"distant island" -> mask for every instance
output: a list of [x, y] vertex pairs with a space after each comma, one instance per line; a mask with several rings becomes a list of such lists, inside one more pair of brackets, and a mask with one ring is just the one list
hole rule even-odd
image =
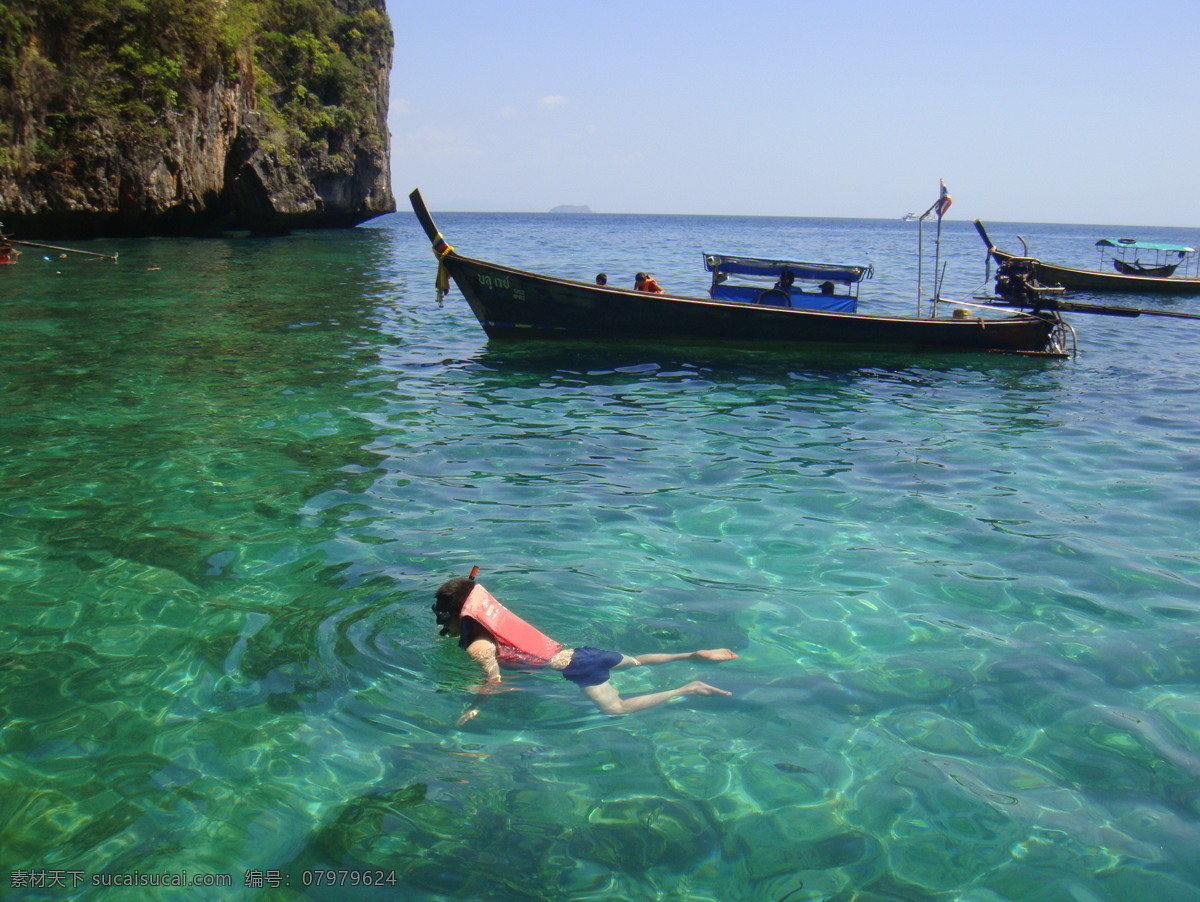
[[561, 205], [553, 208], [548, 212], [553, 213], [564, 213], [587, 214], [592, 212], [589, 206], [585, 205]]

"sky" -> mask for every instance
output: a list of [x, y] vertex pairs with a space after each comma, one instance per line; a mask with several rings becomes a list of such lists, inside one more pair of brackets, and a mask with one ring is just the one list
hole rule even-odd
[[393, 185], [400, 207], [418, 186], [432, 210], [544, 212], [559, 204], [586, 205], [594, 212], [892, 218], [928, 209], [944, 179], [954, 202], [947, 219], [1200, 227], [1200, 3], [1195, 0], [819, 0], [456, 0], [452, 3], [386, 0], [395, 38], [389, 114]]

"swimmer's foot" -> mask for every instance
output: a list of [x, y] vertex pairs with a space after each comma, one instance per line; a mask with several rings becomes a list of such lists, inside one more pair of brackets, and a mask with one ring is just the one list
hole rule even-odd
[[693, 653], [693, 656], [708, 660], [717, 661], [723, 661], [737, 659], [738, 655], [729, 649], [724, 648], [720, 649], [698, 650]]
[[685, 694], [704, 695], [717, 695], [732, 696], [731, 692], [720, 689], [699, 681], [693, 681], [680, 688], [680, 692]]

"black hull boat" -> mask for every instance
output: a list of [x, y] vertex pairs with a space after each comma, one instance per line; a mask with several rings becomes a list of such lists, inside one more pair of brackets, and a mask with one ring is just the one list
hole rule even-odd
[[1042, 285], [1080, 292], [1125, 294], [1200, 295], [1200, 279], [1173, 275], [1180, 263], [1147, 266], [1118, 257], [1107, 258], [1108, 249], [1136, 252], [1142, 250], [1175, 254], [1182, 258], [1194, 253], [1193, 248], [1140, 242], [1129, 239], [1101, 239], [1096, 245], [1102, 249], [1101, 266], [1108, 260], [1115, 271], [1093, 270], [1070, 267], [1043, 261], [1035, 257], [1014, 254], [997, 248], [992, 244], [982, 223], [976, 219], [975, 225], [991, 256], [998, 265], [1016, 263], [1025, 266]]
[[536, 274], [451, 254], [442, 261], [489, 337], [504, 339], [658, 339], [747, 344], [803, 344], [877, 349], [1004, 350], [1041, 351], [1047, 348], [1054, 323], [1045, 318], [1021, 314], [994, 319], [934, 319], [839, 313], [730, 302], [608, 288]]
[[735, 344], [745, 346], [789, 346], [839, 350], [936, 351], [999, 351], [1061, 354], [1054, 340], [1062, 323], [1054, 312], [1004, 312], [997, 316], [961, 316], [938, 318], [870, 315], [751, 302], [657, 294], [598, 285], [529, 272], [460, 255], [443, 239], [416, 190], [409, 199], [439, 261], [439, 289], [445, 290], [452, 278], [488, 336], [495, 339], [636, 340]]

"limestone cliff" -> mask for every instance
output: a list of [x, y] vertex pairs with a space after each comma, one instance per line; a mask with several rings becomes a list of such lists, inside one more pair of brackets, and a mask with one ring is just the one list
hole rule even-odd
[[0, 6], [0, 219], [7, 233], [23, 238], [203, 234], [232, 230], [277, 234], [295, 228], [349, 226], [396, 208], [390, 185], [387, 107], [393, 36], [382, 0], [8, 0]]

